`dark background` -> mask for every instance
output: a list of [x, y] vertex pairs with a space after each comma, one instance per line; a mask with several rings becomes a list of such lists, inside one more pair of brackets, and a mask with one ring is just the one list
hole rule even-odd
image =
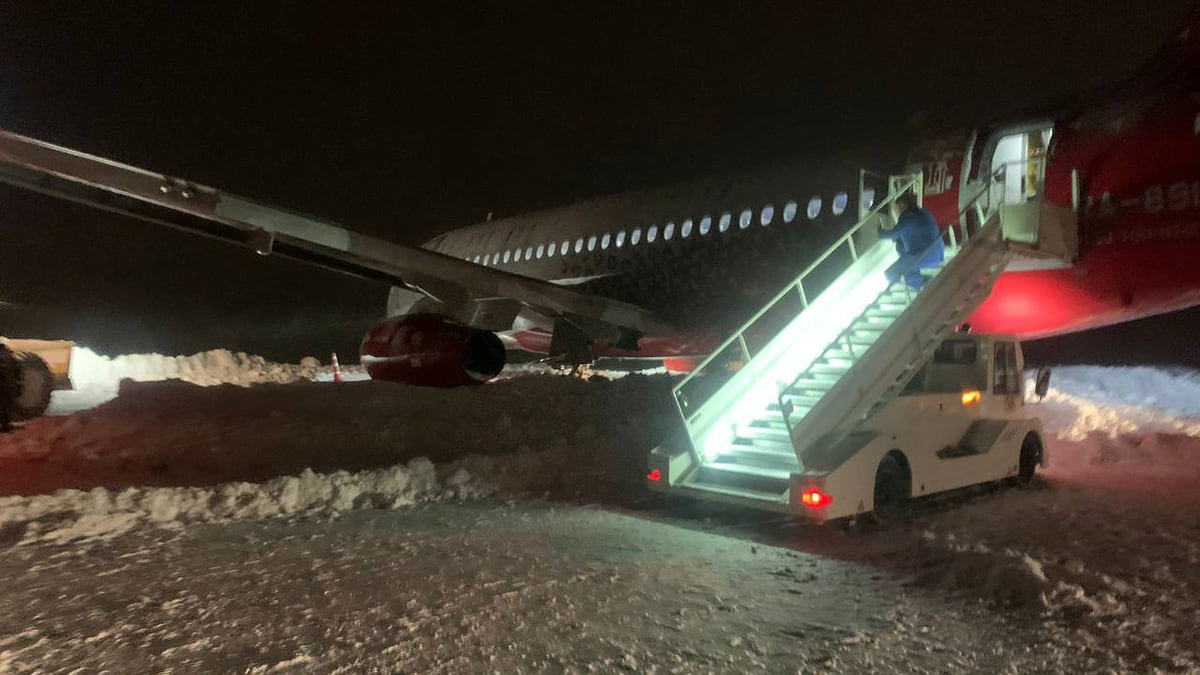
[[[880, 138], [914, 138], [925, 131], [994, 117], [1126, 76], [1176, 32], [1193, 0], [1160, 0], [1147, 4], [1015, 0], [1004, 3], [930, 2], [652, 3], [463, 3], [433, 11], [404, 3], [339, 3], [319, 10], [294, 2], [9, 2], [0, 6], [0, 127], [343, 222], [355, 229], [414, 245], [456, 226], [604, 194], [759, 166]], [[365, 327], [381, 314], [386, 288], [0, 186], [0, 313], [0, 333], [76, 338], [109, 353], [142, 350], [181, 352], [224, 346], [288, 360], [336, 349], [352, 353]], [[1032, 345], [1039, 358], [1052, 362], [1120, 359], [1200, 365], [1189, 335], [1200, 323], [1196, 310], [1104, 332]]]

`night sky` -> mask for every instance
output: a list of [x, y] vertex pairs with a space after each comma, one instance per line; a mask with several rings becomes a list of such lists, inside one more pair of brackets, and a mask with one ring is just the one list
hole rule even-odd
[[[465, 3], [434, 13], [399, 3], [343, 3], [316, 12], [297, 2], [28, 2], [0, 6], [0, 127], [343, 222], [352, 228], [413, 245], [456, 226], [604, 194], [759, 166], [876, 138], [917, 136], [922, 131], [994, 117], [1127, 75], [1174, 33], [1193, 0], [1117, 3], [1030, 1], [979, 4], [971, 2], [613, 3]], [[84, 339], [107, 351], [146, 349], [180, 351], [228, 345], [286, 359], [335, 348], [352, 351], [364, 325], [381, 311], [385, 288], [302, 266], [0, 187], [0, 299], [16, 306], [0, 310], [0, 332], [43, 330]]]

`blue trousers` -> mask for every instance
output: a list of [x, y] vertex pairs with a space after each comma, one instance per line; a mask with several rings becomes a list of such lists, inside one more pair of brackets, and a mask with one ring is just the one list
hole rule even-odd
[[908, 287], [918, 291], [926, 281], [921, 274], [921, 269], [928, 267], [933, 267], [940, 263], [944, 256], [941, 250], [934, 250], [925, 254], [923, 261], [920, 253], [907, 254], [903, 255], [884, 272], [889, 283], [895, 283], [902, 274]]

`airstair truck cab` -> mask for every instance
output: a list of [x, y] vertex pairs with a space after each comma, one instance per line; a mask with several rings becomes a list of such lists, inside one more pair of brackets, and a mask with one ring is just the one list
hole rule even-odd
[[885, 517], [894, 514], [908, 499], [1007, 478], [1028, 483], [1037, 467], [1047, 464], [1041, 421], [1029, 415], [1025, 406], [1023, 360], [1019, 343], [1013, 336], [956, 334], [943, 340], [923, 368], [917, 371], [899, 394], [858, 425], [833, 432], [799, 452], [803, 471], [792, 478], [805, 516], [818, 522], [870, 513]]

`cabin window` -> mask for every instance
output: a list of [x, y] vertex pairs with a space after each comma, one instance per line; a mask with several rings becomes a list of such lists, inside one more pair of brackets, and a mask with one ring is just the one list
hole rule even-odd
[[719, 222], [719, 231], [723, 233], [727, 231], [730, 227], [732, 219], [732, 215], [728, 212], [724, 212], [721, 216]]
[[809, 220], [813, 220], [819, 216], [821, 212], [823, 204], [822, 198], [818, 195], [815, 195], [809, 200], [806, 213]]
[[751, 209], [747, 208], [742, 211], [739, 217], [739, 228], [744, 229], [748, 227], [751, 223], [753, 214]]
[[618, 249], [624, 245], [626, 237], [626, 233], [624, 230], [620, 230], [617, 235], [615, 241], [615, 245]]
[[784, 223], [790, 223], [794, 220], [798, 210], [798, 205], [794, 200], [790, 200], [785, 204], [782, 215]]
[[522, 259], [522, 251], [519, 247], [514, 252], [513, 258], [514, 262], [520, 262]]
[[602, 250], [605, 250], [609, 248], [611, 241], [611, 235], [607, 232], [602, 235], [600, 245]]
[[687, 219], [681, 224], [680, 231], [681, 238], [685, 239], [689, 237], [692, 231], [693, 227], [693, 223], [691, 219]]
[[658, 233], [658, 229], [657, 225], [651, 225], [647, 230], [646, 235], [646, 239], [647, 243], [652, 243], [656, 241]]
[[503, 262], [506, 263], [510, 262], [511, 256], [511, 251], [507, 250], [503, 252]]
[[640, 228], [634, 228], [631, 234], [630, 241], [631, 245], [636, 245], [640, 243], [641, 239], [642, 233]]
[[597, 243], [597, 238], [595, 235], [591, 235], [588, 239], [587, 244], [587, 250], [590, 252], [595, 250]]
[[837, 192], [834, 197], [831, 206], [831, 211], [834, 216], [841, 216], [845, 211], [848, 204], [848, 194], [845, 192]]
[[699, 229], [699, 234], [702, 236], [706, 236], [709, 232], [711, 228], [712, 220], [710, 216], [706, 215], [700, 220]]
[[768, 204], [762, 208], [760, 215], [760, 222], [762, 226], [767, 226], [772, 223], [774, 216], [774, 207], [772, 204]]
[[574, 249], [574, 253], [581, 253], [585, 244], [585, 241], [583, 237], [579, 237], [576, 241]]
[[663, 229], [663, 240], [671, 240], [673, 237], [675, 229], [675, 225], [674, 222], [668, 222]]
[[570, 244], [569, 240], [563, 240], [560, 247], [560, 254], [564, 256], [568, 255], [570, 251]]
[[525, 251], [525, 256], [524, 256], [526, 260], [533, 260], [533, 246], [528, 246]]
[[536, 259], [542, 259], [545, 253], [545, 248], [546, 248], [544, 244], [538, 244], [536, 251]]
[[475, 255], [473, 259], [473, 262], [477, 264], [480, 262], [480, 257], [479, 255]]

